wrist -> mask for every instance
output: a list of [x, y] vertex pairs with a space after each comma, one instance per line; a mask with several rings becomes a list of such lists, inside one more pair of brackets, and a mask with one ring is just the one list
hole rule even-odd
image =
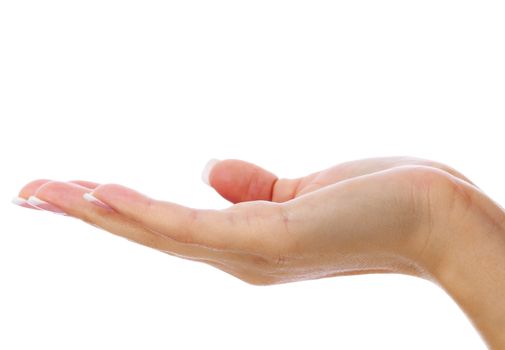
[[433, 219], [434, 225], [430, 237], [429, 248], [422, 253], [423, 262], [430, 272], [431, 279], [450, 295], [470, 319], [490, 348], [495, 349], [505, 348], [505, 301], [503, 297], [505, 289], [505, 212], [483, 193], [474, 187], [465, 183], [458, 183], [454, 194], [449, 201], [442, 201], [432, 209], [436, 210]]

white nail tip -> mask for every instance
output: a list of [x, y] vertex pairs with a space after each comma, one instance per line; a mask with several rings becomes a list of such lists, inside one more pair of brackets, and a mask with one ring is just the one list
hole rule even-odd
[[35, 208], [51, 212], [57, 214], [67, 216], [67, 214], [52, 204], [42, 200], [34, 196], [30, 196], [26, 202]]
[[45, 204], [49, 204], [48, 203], [34, 196], [30, 196], [27, 201], [28, 203], [32, 205], [37, 206]]
[[84, 193], [83, 196], [84, 199], [90, 202], [98, 201], [96, 200], [98, 199], [89, 193]]
[[95, 197], [90, 193], [84, 193], [83, 195], [83, 199], [84, 199], [89, 202], [90, 202], [99, 206], [107, 209], [111, 209], [111, 207], [105, 203], [101, 201]]
[[206, 164], [202, 172], [202, 181], [206, 184], [210, 186], [209, 178], [210, 172], [211, 174], [212, 169], [216, 164], [220, 162], [220, 160], [219, 159], [211, 158]]
[[27, 203], [27, 200], [23, 198], [19, 197], [13, 197], [11, 201], [13, 204], [20, 205], [20, 206]]

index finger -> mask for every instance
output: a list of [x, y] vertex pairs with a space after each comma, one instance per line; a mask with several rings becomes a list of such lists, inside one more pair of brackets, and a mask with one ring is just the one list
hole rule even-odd
[[255, 203], [235, 206], [229, 210], [199, 209], [191, 208], [170, 202], [153, 199], [134, 190], [117, 184], [106, 184], [97, 187], [91, 194], [92, 196], [121, 214], [148, 228], [165, 235], [179, 242], [199, 245], [222, 250], [257, 251], [262, 252], [274, 245], [275, 235], [271, 232], [280, 228], [271, 225], [279, 220], [278, 213], [273, 207], [274, 203], [259, 201]]

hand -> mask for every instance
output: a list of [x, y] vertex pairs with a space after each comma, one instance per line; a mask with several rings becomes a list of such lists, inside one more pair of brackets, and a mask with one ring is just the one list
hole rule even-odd
[[[379, 272], [391, 272], [420, 273], [417, 258], [426, 238], [430, 220], [429, 182], [435, 182], [450, 175], [471, 183], [464, 176], [443, 164], [415, 158], [396, 157], [363, 160], [344, 163], [302, 178], [282, 179], [259, 167], [239, 160], [226, 160], [216, 163], [208, 177], [210, 183], [223, 197], [236, 204], [224, 210], [209, 210], [193, 209], [147, 197], [133, 190], [114, 184], [99, 185], [95, 183], [83, 181], [62, 182], [38, 180], [26, 185], [20, 192], [20, 198], [34, 197], [51, 204], [54, 211], [60, 210], [67, 214], [131, 240], [176, 256], [208, 263], [250, 283], [257, 284], [268, 284], [344, 274]], [[104, 208], [85, 201], [82, 194], [89, 193], [113, 209]]]
[[[505, 264], [505, 215], [503, 209], [483, 193], [466, 177], [446, 165], [428, 160], [405, 157], [363, 159], [345, 163], [299, 178], [281, 178], [255, 165], [239, 160], [223, 160], [214, 165], [208, 174], [207, 181], [220, 195], [235, 204], [222, 210], [188, 208], [177, 204], [151, 198], [117, 184], [101, 185], [85, 181], [64, 182], [37, 180], [28, 184], [20, 191], [18, 204], [64, 213], [128, 239], [179, 257], [207, 263], [252, 284], [263, 285], [341, 275], [381, 272], [404, 273], [428, 279], [442, 286], [458, 303], [474, 322], [490, 346], [505, 346], [505, 304], [502, 297], [505, 286]], [[490, 273], [495, 279], [486, 278]]]

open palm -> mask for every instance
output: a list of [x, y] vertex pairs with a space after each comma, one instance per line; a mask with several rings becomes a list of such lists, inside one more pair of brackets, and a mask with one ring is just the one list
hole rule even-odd
[[[301, 178], [281, 178], [253, 164], [233, 159], [211, 162], [212, 168], [208, 167], [204, 178], [218, 193], [234, 204], [222, 210], [188, 208], [177, 204], [152, 198], [117, 184], [101, 184], [85, 181], [62, 182], [39, 179], [28, 184], [19, 192], [18, 205], [64, 213], [125, 238], [179, 257], [207, 263], [252, 284], [269, 284], [339, 275], [376, 272], [400, 272], [418, 275], [423, 273], [424, 266], [416, 264], [427, 244], [433, 218], [433, 195], [451, 197], [454, 191], [445, 184], [461, 182], [474, 189], [471, 182], [455, 170], [441, 163], [410, 157], [392, 157], [359, 160], [340, 164]], [[442, 188], [434, 194], [433, 186]]]

